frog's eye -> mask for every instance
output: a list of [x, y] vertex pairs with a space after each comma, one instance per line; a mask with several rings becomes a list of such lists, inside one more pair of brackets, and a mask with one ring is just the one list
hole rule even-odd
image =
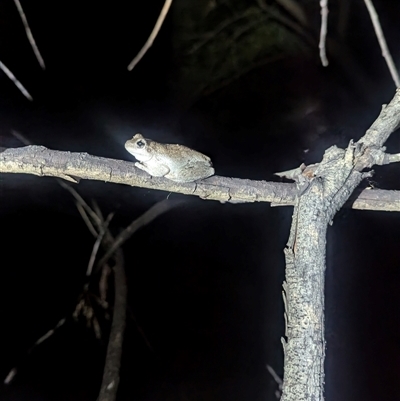
[[136, 141], [138, 142], [136, 143], [139, 148], [143, 148], [145, 146], [145, 142], [141, 140], [138, 140], [140, 141]]

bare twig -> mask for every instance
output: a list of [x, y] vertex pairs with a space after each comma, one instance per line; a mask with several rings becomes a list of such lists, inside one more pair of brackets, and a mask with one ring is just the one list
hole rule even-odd
[[11, 71], [0, 61], [0, 68], [8, 77], [15, 85], [26, 98], [31, 101], [33, 100], [32, 96], [29, 93], [25, 88], [17, 79]]
[[[180, 203], [175, 201], [167, 200], [158, 203], [133, 222], [114, 240], [108, 226], [113, 214], [109, 215], [105, 221], [97, 203], [93, 200], [93, 207], [89, 206], [77, 192], [77, 191], [68, 184], [58, 179], [58, 183], [75, 197], [77, 207], [89, 229], [96, 238], [88, 265], [87, 276], [91, 275], [92, 269], [100, 244], [112, 252], [106, 252], [107, 261], [111, 255], [115, 255], [114, 274], [115, 293], [112, 325], [109, 340], [102, 384], [98, 401], [114, 401], [118, 389], [123, 337], [126, 323], [127, 288], [123, 264], [123, 256], [120, 245], [141, 227], [151, 222], [158, 216]], [[87, 325], [92, 327], [97, 338], [101, 338], [101, 329], [93, 307], [90, 302], [90, 298], [86, 296], [89, 286], [86, 282], [81, 298], [72, 315], [76, 319], [81, 313], [86, 319]], [[100, 264], [103, 268], [99, 285], [100, 297], [94, 296], [94, 300], [103, 307], [107, 307], [106, 299], [107, 279], [110, 269], [104, 257]], [[17, 373], [17, 369], [13, 368], [6, 377], [5, 383], [10, 383]], [[40, 338], [35, 345], [43, 341], [53, 334], [54, 328]], [[139, 331], [151, 350], [152, 349], [142, 329], [137, 325]], [[24, 143], [30, 142], [20, 134], [14, 133]], [[64, 323], [65, 319], [59, 321]]]
[[300, 35], [305, 41], [305, 43], [313, 48], [316, 45], [315, 40], [311, 34], [307, 30], [305, 25], [304, 27], [301, 23], [293, 21], [292, 19], [287, 17], [281, 13], [277, 12], [274, 8], [267, 4], [265, 0], [257, 0], [258, 6], [264, 11], [271, 16], [271, 18]]
[[290, 0], [276, 0], [277, 3], [281, 6], [294, 18], [304, 27], [308, 27], [308, 22], [306, 13], [300, 5], [298, 1]]
[[238, 21], [242, 19], [244, 19], [248, 17], [247, 15], [239, 14], [241, 15], [236, 15], [231, 18], [227, 20], [222, 21], [216, 28], [211, 31], [204, 34], [202, 39], [198, 41], [188, 50], [187, 54], [189, 55], [194, 53], [200, 49], [203, 46], [213, 39], [221, 32], [226, 28]]
[[396, 162], [400, 162], [400, 153], [396, 154], [389, 154], [385, 153], [382, 161], [382, 165], [389, 164]]
[[267, 364], [267, 366], [266, 366], [268, 371], [274, 380], [278, 385], [278, 390], [275, 391], [275, 395], [277, 399], [281, 399], [280, 398], [282, 394], [282, 389], [283, 381], [271, 366]]
[[111, 272], [111, 269], [108, 264], [104, 264], [102, 268], [98, 286], [99, 290], [99, 292], [100, 300], [105, 303], [107, 298], [108, 284], [108, 278]]
[[114, 278], [115, 294], [112, 323], [108, 344], [102, 383], [100, 391], [98, 401], [115, 401], [120, 378], [120, 368], [122, 352], [122, 348], [126, 322], [127, 287], [124, 269], [124, 260], [122, 251], [119, 249], [116, 254], [114, 269]]
[[277, 384], [281, 386], [283, 382], [282, 380], [271, 366], [267, 364], [267, 369]]
[[94, 212], [98, 217], [100, 221], [102, 226], [103, 226], [104, 222], [104, 218], [101, 210], [98, 204], [95, 199], [93, 199], [91, 200], [92, 204], [92, 209]]
[[11, 369], [5, 378], [3, 382], [6, 385], [10, 384], [12, 382], [18, 371], [16, 367], [15, 367]]
[[[92, 209], [79, 194], [72, 186], [66, 183], [61, 180], [58, 180], [59, 185], [61, 186], [72, 194], [72, 195], [94, 222], [99, 230], [101, 229], [101, 223], [102, 225], [101, 219]], [[94, 230], [95, 234], [96, 238], [98, 234], [98, 231]], [[92, 229], [90, 231], [93, 233]], [[85, 218], [84, 221], [86, 221]]]
[[320, 0], [321, 14], [322, 19], [321, 22], [320, 38], [319, 45], [320, 53], [320, 57], [322, 64], [325, 68], [329, 63], [326, 54], [326, 40], [328, 21], [328, 0]]
[[366, 6], [368, 10], [380, 47], [381, 47], [382, 55], [385, 59], [393, 80], [397, 88], [400, 88], [400, 78], [395, 65], [393, 61], [392, 57], [388, 49], [387, 45], [380, 23], [379, 18], [377, 14], [373, 4], [371, 0], [364, 0]]
[[76, 200], [75, 204], [81, 216], [87, 227], [91, 233], [96, 239], [98, 235], [98, 233], [94, 227], [84, 207], [77, 201]]
[[31, 141], [22, 134], [19, 132], [15, 130], [11, 130], [11, 134], [22, 143], [27, 146], [31, 145], [35, 145]]
[[29, 26], [28, 22], [22, 7], [19, 0], [14, 0], [14, 2], [17, 8], [25, 29], [26, 34], [29, 42], [30, 43], [34, 53], [42, 69], [45, 70], [45, 64], [43, 59], [37, 46], [32, 33]]
[[[54, 335], [56, 331], [66, 323], [66, 318], [61, 318], [53, 328], [48, 331], [37, 340], [35, 342], [27, 351], [27, 355], [31, 354], [36, 347], [45, 341], [53, 335]], [[10, 384], [18, 372], [18, 368], [19, 367], [15, 366], [9, 372], [3, 382], [6, 385]]]
[[[93, 250], [89, 265], [93, 266], [95, 255], [100, 244], [109, 249], [107, 260], [111, 255], [115, 255], [114, 276], [115, 296], [114, 300], [113, 317], [109, 339], [102, 383], [98, 399], [98, 401], [115, 401], [120, 378], [119, 374], [121, 361], [123, 339], [126, 323], [127, 288], [124, 270], [123, 253], [119, 248], [125, 240], [131, 236], [133, 232], [144, 225], [148, 224], [156, 217], [171, 208], [177, 202], [166, 201], [160, 202], [141, 216], [130, 225], [115, 240], [107, 227], [112, 215], [110, 215], [104, 222], [102, 213], [96, 202], [93, 201], [93, 208], [89, 207], [74, 190], [68, 189], [73, 193], [78, 205], [84, 210], [85, 215], [96, 216], [93, 220], [99, 235], [96, 241], [97, 247], [95, 246]], [[82, 298], [74, 312], [76, 318], [81, 312], [86, 318], [89, 325], [90, 323], [98, 339], [101, 335], [101, 331], [100, 326], [94, 312], [93, 307]], [[103, 257], [103, 262], [98, 263], [102, 268], [102, 273], [99, 285], [100, 297], [94, 299], [102, 305], [106, 305], [107, 278], [110, 270]], [[146, 337], [141, 328], [137, 325], [139, 331], [148, 345]], [[64, 187], [69, 187], [69, 185], [64, 183]], [[100, 240], [104, 237], [104, 241]], [[89, 288], [85, 285], [85, 289]]]
[[172, 3], [172, 0], [166, 0], [158, 18], [154, 27], [149, 37], [140, 51], [130, 63], [127, 68], [130, 71], [136, 66], [143, 57], [148, 50], [152, 45], [162, 25], [170, 7]]
[[135, 323], [138, 331], [142, 337], [146, 345], [149, 349], [150, 351], [154, 353], [155, 352], [143, 329], [142, 328], [139, 324], [132, 310], [128, 307], [129, 314], [132, 319]]
[[104, 223], [93, 246], [92, 252], [90, 257], [86, 274], [86, 276], [90, 276], [91, 275], [94, 264], [98, 250], [111, 220], [114, 215], [114, 213], [110, 213]]
[[[46, 340], [54, 334], [56, 330], [65, 324], [66, 320], [65, 318], [61, 318], [54, 328], [50, 330], [37, 340], [34, 345], [35, 346], [40, 344]], [[31, 351], [34, 348], [31, 348], [30, 353]]]
[[265, 23], [265, 20], [264, 16], [262, 18], [258, 18], [250, 21], [248, 24], [238, 27], [232, 34], [230, 38], [225, 40], [227, 43], [231, 43], [234, 47], [236, 44], [238, 39], [243, 35], [249, 31], [251, 31], [253, 28]]
[[160, 215], [170, 210], [178, 205], [182, 203], [182, 201], [173, 201], [168, 199], [164, 199], [154, 205], [144, 213], [140, 217], [136, 219], [121, 232], [115, 239], [112, 245], [108, 249], [106, 253], [98, 263], [98, 268], [102, 267], [116, 251], [118, 249], [139, 229], [144, 226], [148, 224]]
[[278, 55], [269, 56], [262, 58], [262, 59], [250, 64], [246, 67], [242, 68], [230, 77], [221, 81], [216, 83], [215, 85], [211, 85], [203, 87], [199, 92], [204, 96], [208, 96], [213, 93], [220, 89], [229, 85], [233, 82], [249, 72], [260, 67], [265, 65], [274, 63], [285, 58], [284, 54], [276, 54]]

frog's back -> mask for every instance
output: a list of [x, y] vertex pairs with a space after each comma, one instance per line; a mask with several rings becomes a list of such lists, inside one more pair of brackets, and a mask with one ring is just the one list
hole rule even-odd
[[201, 153], [187, 147], [183, 145], [177, 144], [166, 144], [163, 153], [162, 151], [162, 156], [171, 159], [175, 160], [181, 164], [185, 164], [188, 162], [200, 161], [210, 163], [211, 159], [207, 156]]

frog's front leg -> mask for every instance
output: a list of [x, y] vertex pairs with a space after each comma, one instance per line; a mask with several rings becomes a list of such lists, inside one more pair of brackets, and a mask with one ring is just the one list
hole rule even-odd
[[149, 174], [156, 177], [162, 177], [166, 175], [170, 172], [170, 170], [167, 166], [163, 165], [158, 165], [156, 166], [152, 165], [148, 165], [145, 163], [137, 162], [136, 161], [135, 166], [140, 169], [143, 170]]

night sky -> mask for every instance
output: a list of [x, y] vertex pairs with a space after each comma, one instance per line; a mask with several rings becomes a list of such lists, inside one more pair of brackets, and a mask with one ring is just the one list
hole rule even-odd
[[[181, 83], [180, 67], [186, 60], [174, 47], [179, 16], [173, 6], [153, 46], [131, 73], [126, 68], [148, 37], [164, 2], [101, 2], [49, 1], [21, 2], [47, 68], [42, 71], [32, 52], [13, 0], [0, 0], [0, 59], [33, 95], [31, 103], [0, 70], [0, 147], [23, 146], [11, 131], [17, 131], [37, 145], [132, 161], [122, 144], [137, 132], [158, 141], [183, 144], [211, 156], [217, 175], [260, 180], [279, 180], [273, 173], [319, 161], [328, 145], [346, 146], [351, 137], [357, 141], [378, 115], [382, 104], [391, 101], [395, 88], [386, 67], [362, 0], [352, 0], [346, 43], [369, 86], [359, 88], [334, 58], [327, 69], [320, 65], [317, 47], [309, 54], [285, 54], [272, 62], [258, 65], [226, 83], [195, 95]], [[119, 400], [240, 401], [273, 401], [277, 386], [265, 367], [269, 364], [283, 376], [283, 353], [280, 339], [284, 334], [282, 283], [284, 279], [284, 249], [289, 233], [292, 209], [264, 204], [225, 204], [163, 192], [99, 182], [82, 181], [74, 187], [86, 201], [96, 200], [104, 215], [115, 212], [110, 228], [115, 235], [158, 201], [168, 198], [184, 202], [136, 233], [123, 247], [128, 287], [127, 329], [124, 342]], [[97, 310], [105, 335], [100, 341], [81, 319], [78, 323], [70, 318], [85, 281], [85, 274], [94, 241], [76, 209], [73, 198], [50, 177], [2, 174], [0, 180], [1, 263], [0, 298], [1, 311], [0, 374], [3, 380], [12, 367], [18, 367], [18, 374], [10, 385], [0, 385], [0, 401], [96, 400], [101, 382], [109, 325], [101, 309]], [[326, 401], [400, 400], [400, 213], [341, 210], [328, 231], [326, 283]], [[400, 66], [400, 3], [375, 0], [394, 61]], [[399, 165], [376, 167], [372, 183], [376, 188], [400, 190]], [[28, 353], [31, 345], [65, 316], [68, 322], [44, 343]], [[400, 152], [399, 130], [386, 143], [390, 153]], [[319, 4], [310, 13], [312, 23], [319, 27]], [[331, 1], [331, 19], [337, 18], [336, 1]]]

